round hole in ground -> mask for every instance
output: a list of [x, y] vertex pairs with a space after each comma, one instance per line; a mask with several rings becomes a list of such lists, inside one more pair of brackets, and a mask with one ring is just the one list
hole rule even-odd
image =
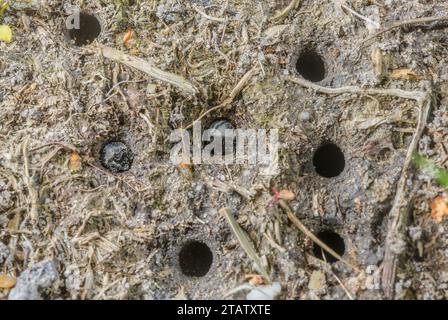
[[326, 74], [325, 68], [325, 64], [322, 58], [314, 49], [308, 49], [301, 52], [297, 60], [296, 65], [296, 70], [301, 76], [307, 80], [314, 82], [318, 82], [324, 79]]
[[[226, 143], [226, 130], [235, 130], [235, 128], [233, 124], [228, 120], [224, 118], [221, 118], [216, 120], [211, 123], [208, 129], [210, 130], [213, 129], [218, 131], [222, 139], [222, 153], [223, 155], [232, 153], [231, 152], [231, 150], [235, 150], [235, 145], [236, 141], [234, 136], [232, 140], [233, 141], [230, 145]], [[214, 153], [214, 150], [212, 150], [211, 154], [213, 157]], [[212, 138], [210, 142], [214, 141], [213, 140]]]
[[121, 173], [130, 170], [134, 157], [134, 155], [130, 148], [122, 142], [115, 141], [104, 144], [100, 152], [100, 161], [103, 167], [107, 169], [113, 173]]
[[326, 178], [330, 178], [335, 177], [341, 174], [345, 167], [345, 158], [344, 154], [340, 148], [334, 143], [329, 142], [321, 145], [318, 148], [315, 152], [313, 158], [313, 165], [317, 173], [321, 176]]
[[68, 34], [70, 39], [74, 42], [76, 46], [83, 46], [93, 42], [101, 33], [101, 24], [99, 20], [94, 16], [90, 14], [84, 13], [79, 13], [79, 28], [77, 28], [76, 23], [76, 18], [73, 22], [68, 30]]
[[211, 250], [205, 243], [198, 241], [194, 240], [188, 242], [184, 244], [180, 251], [178, 256], [180, 269], [184, 275], [191, 277], [202, 277], [206, 275], [210, 269], [213, 262], [213, 255]]
[[[315, 235], [334, 251], [341, 256], [343, 256], [345, 252], [345, 244], [343, 239], [340, 235], [333, 231], [329, 230], [324, 230]], [[332, 263], [338, 261], [338, 260], [315, 243], [313, 245], [313, 255], [317, 258], [322, 260], [326, 260], [327, 262]]]

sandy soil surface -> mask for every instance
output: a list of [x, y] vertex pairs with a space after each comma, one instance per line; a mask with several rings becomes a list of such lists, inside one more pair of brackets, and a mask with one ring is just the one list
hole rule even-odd
[[[13, 27], [13, 42], [0, 42], [0, 276], [0, 299], [243, 299], [260, 282], [260, 269], [248, 255], [219, 210], [228, 206], [240, 227], [244, 229], [271, 281], [282, 286], [278, 299], [448, 299], [448, 236], [446, 220], [436, 221], [431, 217], [431, 201], [447, 192], [426, 173], [414, 169], [408, 158], [417, 151], [442, 167], [448, 167], [448, 1], [401, 0], [303, 1], [123, 0], [104, 1], [14, 0], [0, 17], [0, 23]], [[207, 165], [177, 166], [170, 164], [170, 133], [177, 128], [184, 128], [200, 117], [204, 127], [223, 119], [236, 128], [280, 130], [279, 173], [271, 176], [261, 175], [259, 167], [248, 165]], [[308, 230], [342, 256], [343, 261], [325, 253], [289, 219], [274, 190], [288, 190], [288, 205]], [[167, 74], [160, 76], [140, 70], [116, 55], [139, 58]], [[65, 26], [74, 4], [82, 10], [81, 30], [70, 32]], [[108, 151], [103, 149], [108, 142], [120, 142]], [[440, 17], [429, 21], [412, 20], [423, 17]], [[121, 153], [120, 160], [112, 164], [115, 153]], [[16, 284], [5, 284], [5, 276]]]

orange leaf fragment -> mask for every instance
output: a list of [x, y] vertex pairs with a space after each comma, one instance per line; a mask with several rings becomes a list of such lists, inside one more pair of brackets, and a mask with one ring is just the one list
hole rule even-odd
[[16, 279], [7, 275], [0, 275], [0, 289], [10, 289], [14, 287], [16, 283]]
[[186, 169], [190, 168], [191, 165], [189, 163], [185, 162], [181, 162], [179, 165], [180, 168], [182, 169]]
[[265, 283], [265, 279], [262, 275], [254, 274], [249, 274], [244, 276], [246, 277], [244, 278], [248, 279], [250, 284], [255, 286], [260, 285], [266, 284]]
[[69, 164], [69, 169], [72, 171], [76, 171], [80, 170], [81, 166], [82, 163], [81, 158], [78, 153], [77, 155], [75, 152], [71, 154]]
[[123, 39], [123, 43], [126, 45], [128, 43], [132, 36], [133, 32], [133, 31], [131, 28], [125, 35]]
[[278, 195], [279, 200], [280, 199], [287, 200], [294, 200], [295, 196], [296, 195], [292, 192], [288, 190], [281, 190]]
[[296, 195], [292, 192], [288, 190], [284, 189], [280, 191], [279, 192], [276, 188], [272, 188], [272, 192], [274, 193], [274, 196], [269, 205], [269, 206], [279, 201], [280, 200], [294, 200], [295, 196]]
[[431, 217], [438, 223], [442, 223], [444, 216], [448, 216], [448, 198], [445, 196], [438, 196], [432, 201], [430, 205], [431, 209]]

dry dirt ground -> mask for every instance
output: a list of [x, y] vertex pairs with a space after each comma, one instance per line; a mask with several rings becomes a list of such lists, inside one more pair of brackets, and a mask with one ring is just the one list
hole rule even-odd
[[[448, 299], [448, 222], [436, 223], [430, 216], [429, 201], [446, 192], [426, 175], [406, 165], [409, 151], [419, 152], [446, 168], [448, 141], [448, 52], [447, 19], [400, 26], [364, 42], [368, 37], [398, 21], [448, 15], [448, 1], [412, 0], [291, 1], [136, 0], [88, 1], [33, 0], [12, 2], [0, 21], [13, 27], [14, 37], [11, 43], [0, 42], [0, 273], [17, 279], [14, 288], [0, 289], [0, 299], [193, 299], [246, 298], [249, 288], [248, 276], [258, 272], [218, 209], [229, 206], [239, 225], [246, 230], [273, 282], [281, 283], [280, 299]], [[280, 130], [279, 175], [261, 176], [258, 167], [246, 165], [177, 167], [169, 163], [170, 148], [169, 136], [174, 128], [185, 127], [215, 106], [202, 120], [205, 125], [222, 118], [239, 128]], [[165, 71], [182, 77], [196, 89], [192, 93], [103, 55], [103, 45], [145, 60]], [[326, 254], [290, 222], [276, 200], [273, 188], [295, 193], [289, 205], [305, 226], [347, 260], [347, 264]], [[123, 142], [134, 155], [130, 170], [112, 173], [100, 162], [101, 148], [109, 141]], [[82, 13], [95, 15], [102, 28], [96, 31], [96, 20], [81, 29], [75, 42], [64, 26], [72, 5], [78, 5]], [[407, 97], [360, 90], [327, 93], [321, 88], [346, 86], [426, 92], [428, 101], [419, 99], [418, 92]], [[134, 30], [129, 42], [122, 40], [128, 30]], [[84, 46], [80, 43], [91, 38], [93, 42]], [[429, 102], [428, 117], [422, 115]], [[419, 126], [424, 129], [420, 137], [417, 133]], [[396, 275], [388, 278], [385, 269]]]

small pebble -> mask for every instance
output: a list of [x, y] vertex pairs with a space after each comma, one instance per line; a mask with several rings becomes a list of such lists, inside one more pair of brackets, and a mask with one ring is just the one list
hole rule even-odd
[[14, 287], [9, 294], [8, 299], [11, 300], [40, 300], [44, 298], [41, 295], [42, 289], [49, 288], [59, 277], [56, 266], [54, 261], [47, 260], [35, 264], [35, 265], [30, 268], [23, 271], [17, 279]]
[[304, 111], [300, 113], [300, 120], [303, 121], [309, 121], [310, 119], [310, 113], [306, 111]]

